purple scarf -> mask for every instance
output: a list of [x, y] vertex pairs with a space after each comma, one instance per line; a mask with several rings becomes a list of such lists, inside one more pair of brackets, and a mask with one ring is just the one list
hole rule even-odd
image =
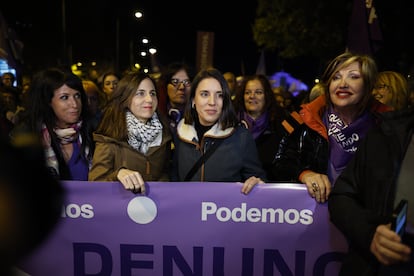
[[336, 179], [348, 163], [356, 151], [360, 142], [365, 136], [369, 130], [375, 123], [374, 119], [367, 110], [350, 125], [346, 125], [334, 111], [330, 107], [324, 120], [327, 127], [330, 149], [330, 158], [328, 172], [328, 176], [333, 186]]
[[242, 115], [242, 122], [246, 124], [246, 126], [255, 139], [261, 135], [264, 132], [268, 125], [268, 112], [265, 112], [259, 116], [256, 120], [251, 117], [251, 116], [246, 113], [248, 112], [243, 112]]

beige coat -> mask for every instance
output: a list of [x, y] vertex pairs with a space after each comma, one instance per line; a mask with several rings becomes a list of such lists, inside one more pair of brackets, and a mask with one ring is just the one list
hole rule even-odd
[[89, 173], [89, 181], [118, 181], [117, 177], [118, 171], [122, 168], [138, 171], [142, 176], [145, 181], [169, 181], [169, 169], [171, 157], [171, 145], [172, 137], [168, 129], [164, 127], [161, 145], [154, 147], [150, 147], [146, 155], [134, 149], [125, 141], [119, 141], [103, 135], [94, 133], [93, 137], [96, 144], [96, 146], [92, 162], [92, 167]]

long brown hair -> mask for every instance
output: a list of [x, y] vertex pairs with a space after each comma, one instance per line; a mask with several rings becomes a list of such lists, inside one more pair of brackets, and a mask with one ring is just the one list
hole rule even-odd
[[106, 108], [101, 121], [97, 128], [96, 133], [111, 137], [118, 140], [127, 140], [128, 135], [125, 112], [129, 109], [130, 104], [140, 83], [145, 79], [150, 79], [156, 88], [155, 80], [153, 79], [147, 74], [140, 72], [128, 72], [122, 77], [114, 91], [112, 96], [109, 101]]

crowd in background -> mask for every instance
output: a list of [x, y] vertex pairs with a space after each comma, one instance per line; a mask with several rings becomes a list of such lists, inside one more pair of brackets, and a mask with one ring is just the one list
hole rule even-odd
[[[69, 68], [47, 68], [16, 82], [15, 76], [8, 72], [1, 75], [0, 96], [0, 137], [16, 145], [23, 145], [34, 133], [41, 140], [47, 171], [55, 180], [118, 181], [128, 190], [145, 195], [147, 181], [202, 181], [243, 182], [241, 192], [247, 194], [257, 185], [279, 182], [304, 183], [310, 196], [320, 203], [331, 202], [331, 197], [343, 199], [344, 184], [349, 184], [347, 165], [351, 162], [353, 167], [359, 161], [353, 159], [366, 137], [370, 138], [370, 132], [380, 129], [387, 115], [412, 110], [414, 103], [414, 80], [395, 71], [379, 71], [372, 57], [345, 52], [334, 58], [327, 66], [320, 81], [307, 90], [292, 92], [287, 87], [275, 86], [267, 75], [257, 74], [236, 77], [233, 72], [222, 72], [214, 68], [206, 68], [196, 72], [191, 64], [175, 62], [163, 67], [159, 76], [132, 70], [121, 73], [113, 71], [104, 72], [96, 78], [75, 75]], [[351, 248], [365, 261], [375, 275], [379, 268], [408, 260], [411, 251], [407, 248], [391, 253], [378, 252], [379, 243], [372, 245], [377, 249], [362, 248], [353, 231], [349, 229], [350, 225], [337, 218], [334, 214], [349, 215], [335, 208], [337, 202], [332, 202], [333, 222], [350, 237]], [[384, 200], [391, 202], [382, 214], [382, 219], [366, 227], [366, 239], [371, 241], [378, 225], [387, 224], [393, 208], [394, 194]], [[368, 204], [369, 211], [375, 213], [377, 206]], [[357, 203], [364, 206], [363, 200], [355, 196]], [[338, 178], [341, 188], [334, 188]], [[398, 175], [394, 168], [390, 173]], [[408, 129], [412, 135], [412, 124]], [[403, 162], [401, 157], [396, 162]]]

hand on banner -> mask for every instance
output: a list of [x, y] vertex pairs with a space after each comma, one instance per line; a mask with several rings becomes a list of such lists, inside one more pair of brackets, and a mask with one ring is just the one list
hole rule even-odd
[[259, 183], [264, 184], [263, 180], [254, 176], [252, 176], [246, 180], [243, 185], [242, 188], [241, 192], [247, 195], [252, 190], [255, 185]]
[[316, 173], [312, 171], [307, 171], [301, 176], [301, 180], [307, 187], [309, 193], [317, 202], [322, 203], [323, 203], [328, 200], [328, 197], [331, 191], [331, 184], [327, 176], [327, 175]]
[[138, 193], [145, 194], [145, 183], [140, 173], [136, 171], [134, 171], [127, 169], [120, 169], [117, 176], [118, 180], [122, 183], [125, 188], [126, 189], [131, 191], [134, 193]]

